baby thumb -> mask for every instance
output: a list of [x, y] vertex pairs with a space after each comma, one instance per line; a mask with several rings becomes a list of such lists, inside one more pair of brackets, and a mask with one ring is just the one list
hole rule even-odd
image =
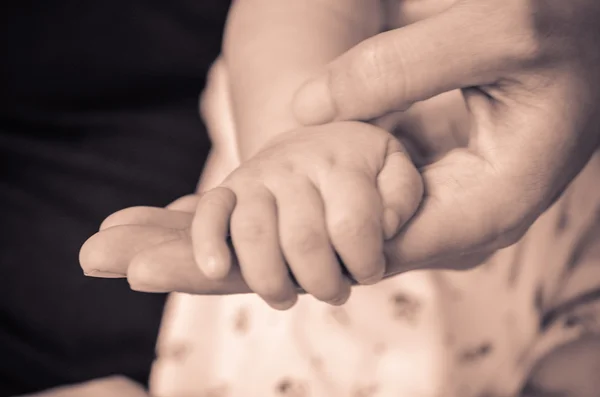
[[395, 236], [403, 225], [408, 222], [417, 210], [423, 197], [424, 191], [423, 181], [419, 172], [404, 149], [399, 141], [394, 140], [394, 144], [390, 144], [384, 165], [378, 175], [377, 180], [378, 190], [382, 199], [382, 206], [383, 210], [382, 221], [385, 239], [388, 240]]

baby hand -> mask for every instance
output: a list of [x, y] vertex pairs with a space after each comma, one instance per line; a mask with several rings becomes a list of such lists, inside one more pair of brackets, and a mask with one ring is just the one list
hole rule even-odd
[[392, 237], [416, 212], [423, 194], [422, 180], [400, 142], [383, 129], [359, 122], [342, 122], [306, 128], [283, 134], [229, 175], [220, 186], [205, 193], [198, 203], [191, 230], [195, 261], [206, 276], [216, 280], [226, 276], [231, 266], [230, 251], [226, 241], [230, 234], [243, 277], [250, 288], [276, 309], [289, 309], [297, 299], [296, 281], [305, 291], [320, 300], [335, 304], [343, 304], [350, 295], [350, 280], [343, 275], [345, 271], [360, 284], [369, 284], [379, 281], [385, 273], [384, 240]]

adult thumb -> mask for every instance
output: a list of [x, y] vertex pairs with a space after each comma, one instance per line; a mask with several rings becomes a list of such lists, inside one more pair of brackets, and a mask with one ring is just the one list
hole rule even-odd
[[360, 43], [329, 64], [324, 71], [304, 84], [296, 94], [293, 104], [293, 108], [298, 121], [306, 125], [322, 124], [339, 120], [368, 120], [382, 116], [392, 111], [404, 110], [414, 103], [454, 89], [489, 84], [496, 81], [500, 72], [527, 53], [527, 41], [514, 25], [514, 11], [495, 0], [479, 1], [468, 0], [458, 2], [446, 11], [404, 27], [379, 34]]

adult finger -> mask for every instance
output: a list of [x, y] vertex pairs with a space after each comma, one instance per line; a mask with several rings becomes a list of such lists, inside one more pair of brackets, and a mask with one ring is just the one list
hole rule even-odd
[[89, 276], [106, 278], [127, 277], [132, 288], [146, 292], [186, 292], [198, 294], [221, 294], [246, 293], [250, 291], [240, 275], [240, 271], [236, 261], [227, 277], [218, 281], [210, 280], [204, 276], [195, 263], [189, 231], [185, 231], [145, 225], [124, 225], [110, 228], [91, 237], [83, 246], [80, 255], [80, 261], [85, 274]]
[[189, 239], [181, 238], [156, 245], [140, 252], [131, 259], [127, 275], [131, 288], [137, 291], [148, 292], [169, 292], [173, 291], [197, 294], [230, 294], [251, 292], [242, 277], [238, 266], [234, 266], [227, 276], [220, 280], [212, 280], [207, 278], [198, 268], [196, 264]]
[[140, 207], [127, 208], [116, 212], [112, 214], [103, 221], [100, 227], [100, 231], [113, 227], [123, 225], [150, 225], [161, 226], [166, 228], [181, 229], [186, 229], [190, 227], [192, 220], [192, 215], [188, 212], [167, 209], [155, 207]]
[[96, 277], [125, 277], [130, 261], [136, 254], [155, 245], [172, 240], [180, 239], [189, 232], [184, 230], [165, 228], [158, 226], [136, 225], [124, 225], [112, 227], [95, 234], [84, 243], [80, 250], [79, 258], [81, 266], [86, 275]]
[[197, 203], [201, 195], [195, 194], [191, 194], [179, 198], [174, 201], [166, 206], [165, 208], [172, 210], [192, 213], [195, 211]]
[[495, 83], [499, 72], [530, 59], [535, 53], [534, 39], [527, 29], [526, 24], [519, 24], [514, 15], [522, 15], [525, 11], [515, 12], [514, 7], [519, 7], [519, 3], [493, 0], [481, 1], [468, 0], [458, 2], [442, 13], [401, 28], [379, 34], [362, 42], [332, 62], [323, 73], [308, 81], [296, 94], [293, 105], [297, 120], [306, 125], [321, 124], [337, 120], [368, 120], [396, 110], [404, 110], [414, 103], [454, 89]]

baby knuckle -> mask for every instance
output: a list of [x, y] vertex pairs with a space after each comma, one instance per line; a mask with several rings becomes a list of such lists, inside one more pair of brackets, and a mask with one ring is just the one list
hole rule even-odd
[[231, 233], [233, 238], [237, 240], [242, 240], [248, 242], [258, 242], [264, 240], [268, 233], [267, 228], [260, 220], [249, 216], [247, 217], [237, 217], [232, 220]]
[[327, 237], [320, 233], [309, 227], [307, 227], [296, 231], [289, 239], [287, 243], [288, 248], [298, 254], [304, 254], [311, 253], [322, 250], [328, 243]]
[[321, 166], [322, 169], [327, 170], [334, 169], [339, 166], [338, 152], [325, 152], [323, 153], [322, 153], [319, 159]]

